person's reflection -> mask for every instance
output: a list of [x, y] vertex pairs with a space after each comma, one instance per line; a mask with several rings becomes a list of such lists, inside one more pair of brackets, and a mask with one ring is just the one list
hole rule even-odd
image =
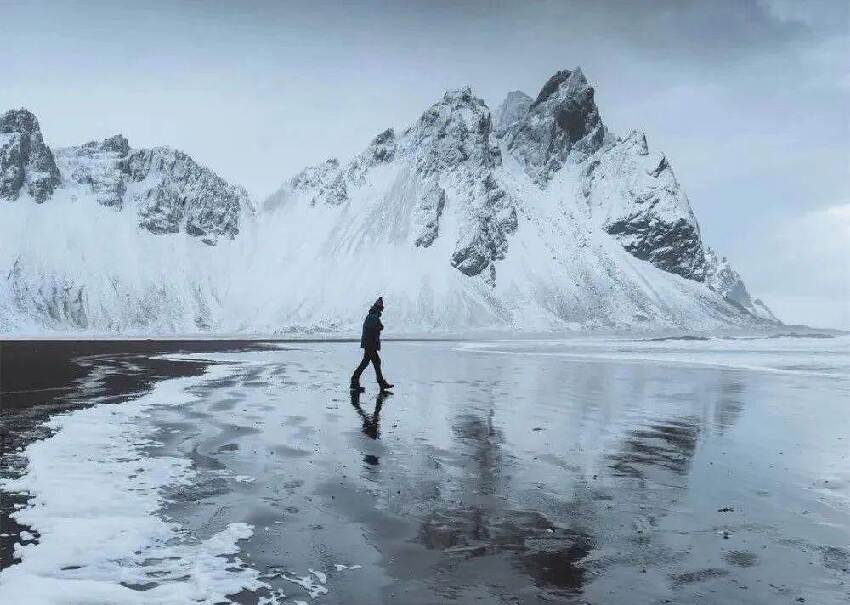
[[371, 415], [365, 413], [360, 404], [360, 392], [356, 391], [351, 391], [351, 401], [352, 405], [361, 417], [363, 423], [362, 428], [362, 432], [373, 439], [378, 439], [380, 435], [380, 429], [379, 425], [380, 419], [380, 414], [384, 401], [391, 393], [382, 391], [378, 394], [374, 410]]

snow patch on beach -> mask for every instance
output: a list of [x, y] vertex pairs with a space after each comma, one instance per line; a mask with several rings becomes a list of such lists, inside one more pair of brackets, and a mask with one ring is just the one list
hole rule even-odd
[[184, 458], [153, 456], [145, 450], [157, 444], [150, 439], [149, 413], [158, 406], [185, 405], [197, 398], [187, 393], [187, 388], [228, 374], [229, 366], [213, 364], [204, 377], [180, 378], [160, 382], [148, 395], [117, 405], [99, 405], [53, 417], [47, 425], [57, 433], [26, 448], [27, 473], [19, 478], [0, 481], [0, 489], [31, 495], [28, 505], [13, 513], [15, 520], [37, 532], [37, 541], [17, 546], [16, 553], [22, 561], [0, 573], [0, 603], [129, 603], [182, 604], [192, 602], [220, 602], [231, 594], [265, 587], [256, 570], [242, 562], [238, 543], [253, 536], [252, 525], [234, 522], [218, 533], [201, 539], [159, 515], [163, 503], [162, 488], [192, 483], [195, 474], [190, 461]]

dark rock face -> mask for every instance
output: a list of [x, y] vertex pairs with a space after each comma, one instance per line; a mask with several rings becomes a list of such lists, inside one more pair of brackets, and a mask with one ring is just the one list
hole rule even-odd
[[509, 134], [508, 147], [511, 152], [524, 166], [530, 177], [541, 185], [545, 185], [570, 157], [577, 162], [583, 160], [602, 146], [606, 132], [594, 100], [594, 92], [579, 68], [573, 71], [565, 70], [558, 72], [549, 79], [525, 114]]
[[693, 224], [683, 218], [670, 223], [657, 221], [650, 210], [606, 225], [606, 231], [620, 240], [624, 248], [637, 258], [648, 261], [660, 269], [698, 281], [703, 281], [705, 274], [705, 267], [702, 243], [698, 231]]
[[38, 122], [35, 116], [25, 109], [8, 111], [0, 117], [0, 198], [12, 200], [17, 199], [24, 188], [38, 203], [43, 203], [60, 183], [60, 174], [51, 151], [44, 143]]
[[468, 276], [478, 275], [488, 269], [487, 281], [494, 286], [496, 277], [495, 262], [505, 258], [508, 247], [508, 236], [516, 232], [519, 225], [514, 201], [496, 182], [492, 177], [488, 177], [482, 185], [483, 204], [476, 208], [470, 230], [463, 234], [451, 259], [452, 266]]
[[376, 136], [367, 150], [367, 152], [374, 163], [382, 163], [392, 161], [395, 156], [396, 146], [395, 134], [394, 129], [390, 128]]
[[414, 243], [417, 246], [426, 248], [433, 244], [439, 234], [439, 224], [446, 202], [446, 192], [433, 180], [421, 195], [417, 209], [421, 225], [420, 232]]
[[594, 213], [600, 213], [604, 230], [615, 238], [626, 250], [639, 259], [648, 261], [660, 269], [698, 281], [704, 281], [706, 272], [705, 255], [698, 224], [693, 214], [688, 200], [678, 182], [666, 157], [658, 153], [650, 153], [643, 133], [632, 132], [627, 138], [605, 147], [585, 164], [580, 174], [580, 191]]
[[119, 133], [114, 136], [104, 140], [99, 146], [101, 150], [105, 151], [114, 152], [121, 156], [125, 156], [129, 154], [130, 148], [128, 139]]
[[430, 107], [408, 133], [416, 172], [421, 178], [437, 178], [449, 185], [453, 194], [463, 206], [465, 215], [456, 247], [450, 261], [451, 265], [466, 275], [474, 276], [487, 272], [485, 277], [491, 285], [495, 283], [495, 262], [504, 258], [507, 250], [509, 235], [516, 231], [518, 224], [514, 201], [501, 186], [492, 172], [502, 164], [502, 157], [493, 132], [490, 112], [483, 100], [474, 96], [469, 88], [446, 92], [442, 100]]

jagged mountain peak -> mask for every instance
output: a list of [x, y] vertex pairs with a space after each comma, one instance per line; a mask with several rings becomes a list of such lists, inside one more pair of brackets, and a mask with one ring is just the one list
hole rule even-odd
[[[468, 87], [448, 91], [399, 135], [392, 129], [383, 132], [349, 162], [329, 161], [301, 172], [275, 199], [305, 199], [309, 206], [339, 206], [340, 224], [334, 224], [327, 245], [335, 251], [343, 244], [349, 252], [389, 244], [407, 246], [392, 253], [410, 264], [419, 263], [420, 254], [434, 255], [473, 283], [485, 286], [492, 296], [512, 298], [499, 285], [513, 283], [522, 290], [528, 287], [526, 274], [539, 271], [527, 263], [541, 262], [541, 271], [558, 271], [547, 263], [579, 263], [579, 275], [566, 274], [561, 277], [580, 289], [580, 276], [628, 263], [619, 255], [626, 254], [678, 279], [683, 277], [722, 296], [736, 291], [731, 278], [708, 280], [714, 270], [706, 255], [696, 219], [665, 155], [650, 151], [644, 133], [634, 130], [623, 139], [608, 134], [594, 99], [594, 90], [580, 68], [557, 71], [543, 86], [535, 99], [520, 91], [510, 92], [492, 116], [487, 104]], [[551, 311], [562, 318], [578, 311], [591, 315], [607, 305], [596, 298], [600, 284], [589, 286], [596, 294], [558, 294], [567, 297], [545, 305], [580, 305]], [[522, 296], [537, 298], [547, 291], [560, 291], [561, 286], [536, 284]], [[752, 314], [752, 307], [731, 300], [727, 302]], [[502, 152], [508, 151], [518, 162], [503, 163]], [[645, 287], [634, 281], [624, 291], [635, 292]], [[639, 304], [649, 308], [658, 303], [647, 300]], [[586, 302], [566, 303], [573, 295]], [[542, 256], [527, 257], [529, 249]], [[335, 214], [322, 214], [330, 221]]]
[[[350, 200], [350, 190], [362, 185], [367, 174], [377, 166], [398, 160], [411, 163], [418, 178], [434, 180], [440, 177], [451, 178], [459, 185], [464, 182], [469, 185], [477, 178], [481, 181], [490, 169], [501, 164], [501, 153], [493, 132], [490, 111], [485, 102], [467, 87], [446, 91], [442, 97], [423, 112], [417, 121], [398, 136], [393, 128], [385, 129], [373, 139], [364, 151], [345, 163], [333, 158], [302, 170], [289, 181], [288, 185], [293, 191], [303, 193], [312, 205], [320, 204], [338, 206]], [[265, 205], [275, 207], [286, 195], [286, 191], [280, 191]], [[439, 199], [432, 181], [428, 186], [430, 198]]]
[[[389, 302], [388, 317], [399, 330], [464, 329], [479, 327], [559, 328], [710, 327], [775, 321], [767, 308], [750, 296], [737, 273], [703, 243], [697, 221], [666, 156], [651, 150], [643, 133], [635, 131], [620, 139], [607, 132], [595, 102], [593, 88], [579, 69], [559, 71], [546, 81], [535, 98], [513, 90], [494, 113], [469, 87], [447, 91], [405, 130], [385, 129], [348, 161], [332, 158], [297, 173], [267, 202], [263, 221], [238, 222], [253, 209], [243, 189], [231, 186], [183, 152], [169, 148], [133, 149], [123, 135], [56, 151], [61, 197], [68, 201], [40, 213], [20, 204], [3, 215], [11, 230], [44, 229], [42, 236], [28, 232], [27, 241], [49, 240], [57, 246], [0, 249], [0, 277], [9, 287], [0, 289], [0, 317], [35, 317], [43, 324], [124, 330], [129, 327], [162, 331], [212, 329], [233, 332], [313, 328], [346, 329], [360, 322], [362, 308], [381, 292]], [[188, 233], [211, 244], [243, 231], [235, 243], [211, 251], [185, 237], [150, 237], [154, 234]], [[126, 243], [117, 249], [91, 236], [92, 225], [106, 225]], [[3, 146], [13, 137], [22, 150], [40, 142], [40, 132], [0, 133]], [[26, 164], [24, 183], [39, 172]]]
[[41, 133], [40, 126], [36, 117], [32, 112], [22, 106], [20, 109], [12, 109], [5, 112], [0, 117], [0, 133], [14, 133], [31, 134], [35, 132]]
[[577, 96], [590, 88], [592, 90], [580, 67], [577, 67], [573, 70], [560, 70], [548, 79], [541, 89], [537, 97], [531, 105], [534, 107], [544, 102], [557, 93], [560, 96]]
[[644, 132], [637, 130], [631, 130], [629, 134], [621, 141], [623, 146], [630, 148], [639, 155], [649, 155], [649, 150], [648, 143]]
[[536, 183], [544, 187], [555, 173], [569, 160], [580, 162], [602, 147], [607, 132], [594, 100], [594, 89], [588, 83], [580, 68], [559, 71], [546, 82], [535, 100], [508, 135], [508, 148], [513, 156], [523, 165], [526, 172]]
[[44, 143], [39, 123], [35, 115], [24, 107], [16, 110], [9, 110], [0, 116], [0, 198], [16, 200], [24, 190], [38, 203], [44, 202], [53, 192], [60, 182], [61, 176], [50, 148]]
[[457, 108], [468, 105], [471, 106], [487, 106], [480, 97], [476, 96], [470, 86], [464, 86], [453, 89], [449, 89], [445, 91], [441, 99], [431, 106], [444, 105]]
[[233, 239], [238, 233], [240, 215], [253, 209], [244, 189], [229, 184], [209, 169], [200, 165], [184, 152], [165, 146], [143, 149], [132, 149], [125, 136], [118, 134], [99, 142], [93, 141], [80, 146], [59, 150], [60, 163], [66, 167], [65, 173], [71, 184], [93, 196], [99, 204], [119, 210], [127, 209], [137, 214], [140, 227], [156, 234], [178, 233], [182, 231], [212, 245], [222, 238]]
[[522, 91], [516, 90], [508, 93], [494, 114], [494, 128], [497, 136], [502, 137], [516, 125], [527, 112], [533, 101], [531, 97]]
[[407, 153], [415, 158], [418, 172], [424, 176], [433, 175], [440, 172], [460, 173], [461, 178], [469, 178], [470, 172], [485, 176], [482, 172], [501, 164], [501, 155], [493, 131], [490, 111], [484, 100], [476, 96], [469, 87], [447, 91], [441, 99], [426, 110], [413, 127], [406, 131], [404, 146]]
[[125, 156], [129, 154], [130, 150], [129, 140], [121, 134], [117, 134], [100, 141], [90, 141], [80, 146], [81, 150], [96, 152], [97, 151], [117, 153], [121, 156]]
[[91, 141], [82, 145], [57, 149], [56, 154], [44, 143], [37, 117], [27, 109], [21, 108], [0, 114], [0, 199], [16, 200], [24, 191], [38, 203], [45, 202], [58, 191], [66, 192], [71, 198], [87, 198], [118, 211], [130, 206], [138, 215], [140, 226], [154, 233], [174, 233], [182, 231], [199, 238], [206, 243], [213, 244], [223, 237], [232, 239], [237, 234], [240, 214], [252, 213], [253, 207], [244, 189], [230, 185], [209, 169], [198, 164], [188, 155], [172, 148], [132, 149], [127, 138], [120, 133], [100, 141]]
[[415, 124], [404, 133], [417, 141], [436, 133], [442, 136], [449, 134], [452, 128], [464, 128], [469, 131], [477, 131], [486, 130], [489, 134], [490, 122], [490, 111], [484, 100], [474, 94], [470, 86], [446, 91], [442, 97], [425, 110]]

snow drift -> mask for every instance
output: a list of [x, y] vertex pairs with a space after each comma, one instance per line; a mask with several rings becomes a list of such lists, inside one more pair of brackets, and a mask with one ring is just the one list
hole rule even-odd
[[135, 150], [123, 136], [52, 152], [43, 142], [37, 119], [25, 110], [9, 111], [0, 120], [0, 330], [6, 333], [80, 331], [95, 333], [278, 333], [356, 328], [370, 302], [382, 294], [387, 302], [386, 323], [396, 331], [494, 329], [711, 329], [729, 326], [756, 326], [777, 322], [764, 304], [751, 298], [739, 275], [704, 243], [691, 207], [665, 156], [651, 151], [642, 132], [619, 138], [606, 129], [585, 76], [578, 69], [560, 71], [546, 82], [535, 100], [521, 92], [510, 92], [495, 114], [468, 88], [448, 92], [407, 129], [382, 131], [360, 154], [345, 162], [332, 158], [293, 176], [256, 211], [243, 189], [231, 185], [181, 152], [165, 148]]

